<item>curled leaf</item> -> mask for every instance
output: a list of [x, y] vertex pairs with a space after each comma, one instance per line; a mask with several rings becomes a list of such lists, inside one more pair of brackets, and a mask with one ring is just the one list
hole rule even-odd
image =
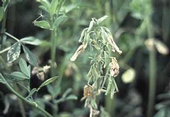
[[75, 61], [80, 54], [84, 52], [86, 47], [87, 47], [87, 44], [82, 43], [84, 44], [80, 45], [74, 54], [70, 59], [71, 61]]
[[114, 53], [115, 51], [119, 53], [120, 55], [122, 52], [116, 44], [113, 39], [112, 35], [109, 34], [107, 39], [111, 46], [112, 46], [113, 50]]
[[102, 17], [97, 20], [98, 25], [99, 24], [105, 20], [105, 18], [106, 20], [108, 16], [106, 15]]
[[85, 28], [82, 32], [80, 38], [79, 37], [79, 42], [83, 42], [82, 41], [85, 36], [86, 31], [87, 33], [88, 28]]
[[88, 32], [90, 32], [92, 30], [94, 23], [94, 21], [91, 21], [89, 25], [89, 27], [87, 31]]

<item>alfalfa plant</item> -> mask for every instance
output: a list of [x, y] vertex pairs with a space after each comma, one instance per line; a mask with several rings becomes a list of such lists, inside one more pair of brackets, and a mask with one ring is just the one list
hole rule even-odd
[[51, 43], [51, 75], [54, 76], [56, 72], [55, 71], [55, 66], [54, 62], [55, 64], [56, 54], [56, 50], [59, 40], [58, 42], [57, 36], [57, 32], [60, 25], [62, 23], [67, 20], [66, 12], [61, 9], [62, 8], [64, 3], [65, 3], [65, 0], [50, 0], [52, 1], [46, 0], [37, 0], [40, 4], [39, 8], [42, 9], [42, 12], [38, 18], [34, 21], [33, 20], [34, 25], [43, 29], [49, 30], [51, 34], [51, 41], [50, 39]]
[[119, 91], [118, 90], [116, 83], [114, 78], [119, 74], [119, 67], [118, 63], [116, 59], [113, 55], [114, 52], [121, 54], [122, 52], [119, 48], [114, 41], [113, 37], [109, 29], [101, 25], [101, 23], [108, 17], [106, 16], [100, 18], [99, 19], [93, 18], [89, 25], [89, 27], [84, 29], [81, 34], [79, 41], [81, 44], [73, 55], [70, 60], [75, 61], [80, 54], [84, 52], [87, 47], [89, 47], [90, 52], [89, 56], [90, 62], [90, 69], [87, 75], [88, 80], [87, 85], [84, 86], [84, 97], [81, 99], [84, 100], [85, 98], [85, 106], [89, 108], [90, 110], [90, 117], [91, 117], [95, 116], [99, 114], [98, 107], [96, 100], [97, 96], [104, 92], [106, 94], [104, 95], [110, 94], [110, 97], [113, 98], [114, 94]]

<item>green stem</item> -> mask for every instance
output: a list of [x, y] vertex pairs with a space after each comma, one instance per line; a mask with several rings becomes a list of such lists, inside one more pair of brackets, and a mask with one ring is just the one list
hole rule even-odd
[[[18, 93], [6, 82], [5, 83], [5, 84], [9, 90], [13, 93], [20, 99], [30, 105], [36, 108], [46, 115], [48, 117], [53, 117], [53, 116], [42, 108], [35, 102], [30, 101], [26, 99]], [[2, 80], [7, 81], [5, 79]]]
[[52, 43], [51, 50], [51, 61], [52, 59], [51, 66], [51, 75], [54, 76], [55, 74], [55, 68], [54, 70], [55, 65], [54, 67], [55, 61], [55, 57], [56, 53], [55, 55], [56, 51], [55, 40], [55, 34], [54, 29], [51, 33], [51, 45]]
[[107, 95], [105, 98], [105, 105], [106, 103], [105, 110], [112, 116], [110, 117], [114, 117], [113, 116], [115, 112], [115, 97], [116, 99], [115, 95], [113, 99], [110, 98], [110, 95]]
[[[6, 12], [4, 14], [4, 18], [3, 18], [1, 32], [0, 33], [3, 34], [4, 33], [6, 29], [5, 30], [6, 25], [7, 11], [6, 9]], [[0, 36], [1, 40], [0, 38], [0, 44], [2, 44], [0, 50], [3, 48], [3, 35]]]
[[[154, 102], [155, 100], [155, 94], [156, 82], [155, 78], [156, 80], [156, 57], [154, 45], [152, 45], [154, 46], [150, 48], [152, 48], [149, 53], [149, 95], [148, 99], [149, 98], [148, 102], [148, 106], [147, 117], [152, 117], [153, 113]], [[149, 38], [152, 38], [153, 36], [152, 27], [150, 19], [148, 17], [148, 34]], [[154, 43], [154, 40], [153, 41]]]
[[[18, 100], [19, 106], [21, 110], [22, 117], [26, 117], [26, 115], [24, 105], [22, 100], [20, 99]], [[19, 90], [16, 84], [14, 84], [15, 86], [16, 91], [19, 92]]]
[[9, 47], [6, 48], [0, 51], [0, 55], [1, 54], [9, 50], [11, 48]]
[[15, 37], [12, 35], [6, 32], [5, 33], [6, 35], [19, 42], [20, 40]]
[[9, 71], [9, 69], [5, 61], [1, 55], [0, 57], [0, 63], [4, 66], [5, 70]]

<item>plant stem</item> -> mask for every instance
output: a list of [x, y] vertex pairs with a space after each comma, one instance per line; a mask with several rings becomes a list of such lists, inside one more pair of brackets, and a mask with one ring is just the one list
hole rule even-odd
[[54, 70], [55, 64], [54, 66], [55, 62], [56, 51], [55, 38], [55, 32], [56, 31], [52, 30], [51, 35], [51, 45], [52, 43], [51, 50], [51, 61], [52, 59], [51, 66], [51, 75], [54, 76], [55, 74], [55, 68]]
[[[52, 115], [39, 106], [36, 102], [30, 101], [26, 99], [18, 93], [6, 82], [5, 84], [9, 90], [13, 93], [20, 99], [30, 105], [36, 108], [46, 115], [48, 117], [54, 117]], [[5, 79], [2, 80], [7, 81]]]
[[106, 103], [105, 109], [111, 116], [112, 117], [113, 117], [113, 115], [115, 112], [114, 113], [115, 109], [115, 97], [116, 99], [115, 95], [113, 99], [110, 98], [110, 95], [107, 95], [105, 98], [105, 105]]
[[6, 32], [5, 33], [6, 35], [19, 42], [20, 40], [15, 37], [12, 35]]
[[[22, 117], [26, 117], [26, 115], [24, 105], [22, 100], [20, 99], [18, 100], [19, 106], [21, 110]], [[18, 86], [15, 84], [14, 83], [16, 91], [19, 92]]]
[[[4, 14], [4, 18], [3, 18], [1, 32], [0, 33], [3, 34], [4, 33], [6, 29], [5, 30], [6, 25], [6, 21], [7, 13], [7, 9], [6, 12]], [[0, 44], [2, 44], [0, 50], [3, 48], [3, 35], [0, 36], [1, 40], [0, 38]]]
[[2, 57], [1, 55], [0, 58], [0, 63], [4, 66], [5, 70], [9, 71], [9, 69], [5, 61]]
[[11, 48], [9, 47], [6, 48], [0, 51], [0, 55], [1, 54], [9, 50]]
[[[150, 48], [152, 48], [149, 52], [149, 93], [148, 106], [147, 117], [152, 117], [153, 113], [154, 102], [155, 100], [155, 94], [156, 82], [155, 78], [156, 80], [156, 57], [154, 45], [152, 45], [154, 46]], [[148, 34], [149, 38], [152, 38], [153, 36], [152, 31], [152, 27], [151, 22], [149, 17], [148, 19], [148, 26], [147, 24], [148, 28]], [[153, 40], [154, 42], [154, 39]]]

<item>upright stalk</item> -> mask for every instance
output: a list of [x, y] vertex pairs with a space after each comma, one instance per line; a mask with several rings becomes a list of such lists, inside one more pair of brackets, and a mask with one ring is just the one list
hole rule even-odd
[[55, 57], [56, 53], [55, 55], [56, 51], [55, 38], [55, 34], [54, 30], [52, 30], [51, 35], [51, 45], [52, 43], [51, 50], [51, 75], [54, 76], [55, 74], [55, 68], [54, 70], [55, 65], [54, 67], [55, 61]]
[[[148, 102], [148, 106], [147, 117], [152, 117], [153, 113], [154, 102], [155, 100], [155, 96], [156, 80], [156, 55], [154, 45], [150, 48], [152, 49], [149, 51], [149, 93]], [[153, 32], [151, 22], [149, 17], [148, 19], [148, 25], [147, 23], [148, 28], [147, 26], [148, 34], [149, 38], [152, 38], [154, 43]]]

